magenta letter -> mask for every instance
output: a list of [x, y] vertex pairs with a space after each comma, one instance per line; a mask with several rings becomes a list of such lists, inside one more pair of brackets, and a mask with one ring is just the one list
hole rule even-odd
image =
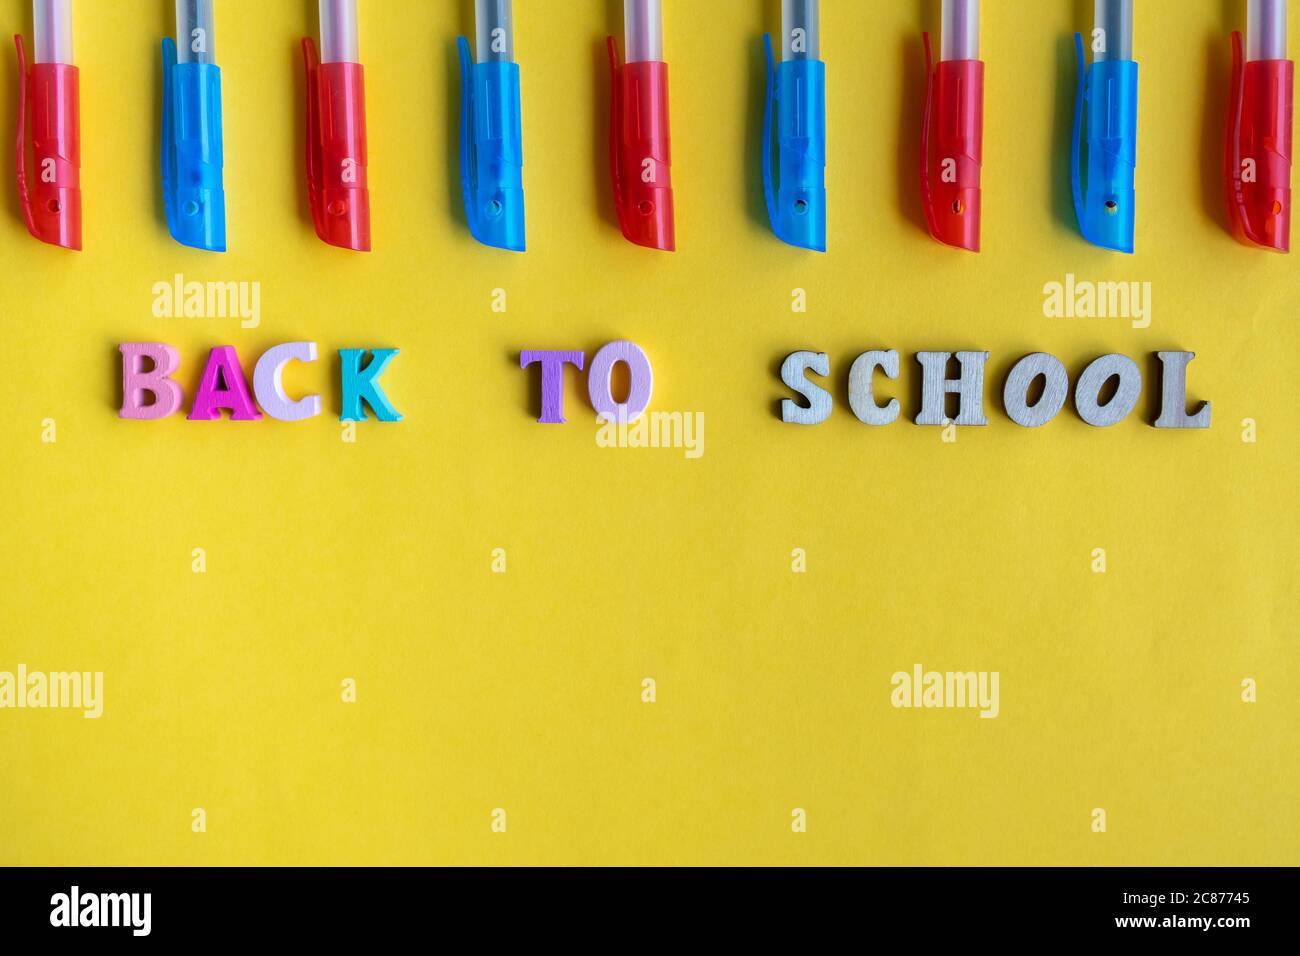
[[188, 420], [217, 420], [221, 418], [220, 408], [230, 409], [232, 421], [260, 420], [262, 416], [253, 403], [235, 348], [230, 345], [211, 349]]

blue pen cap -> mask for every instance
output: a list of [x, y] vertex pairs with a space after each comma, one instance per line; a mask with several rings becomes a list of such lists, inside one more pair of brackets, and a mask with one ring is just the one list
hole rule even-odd
[[163, 62], [162, 181], [165, 211], [171, 235], [183, 245], [223, 253], [226, 249], [225, 197], [223, 183], [223, 154], [220, 70], [215, 64], [194, 62], [178, 63], [175, 42], [168, 37], [162, 41]]
[[[778, 238], [791, 245], [822, 252], [826, 251], [825, 130], [825, 63], [815, 59], [796, 59], [775, 63], [770, 35], [765, 35], [768, 81], [762, 144], [762, 161], [765, 195], [771, 225]], [[776, 176], [773, 170], [773, 152], [777, 155]]]
[[461, 156], [462, 185], [467, 218], [472, 236], [485, 245], [520, 252], [525, 250], [525, 212], [522, 176], [522, 123], [520, 101], [520, 74], [518, 64], [502, 60], [473, 63], [467, 39], [461, 37], [459, 43], [462, 77]]
[[[1072, 148], [1072, 183], [1077, 217], [1083, 237], [1095, 245], [1127, 253], [1134, 252], [1135, 214], [1135, 181], [1137, 121], [1138, 63], [1129, 59], [1100, 59], [1085, 69], [1082, 37], [1076, 34], [1076, 47], [1079, 65], [1079, 81]], [[1082, 151], [1086, 110], [1087, 176], [1086, 187], [1081, 178]]]

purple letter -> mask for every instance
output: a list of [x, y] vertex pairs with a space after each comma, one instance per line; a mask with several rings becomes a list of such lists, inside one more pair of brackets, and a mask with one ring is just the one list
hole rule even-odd
[[532, 350], [520, 352], [520, 368], [526, 368], [535, 363], [541, 363], [542, 386], [541, 391], [542, 413], [538, 423], [566, 423], [563, 414], [564, 365], [573, 363], [580, 372], [584, 366], [584, 354], [579, 351], [564, 351]]

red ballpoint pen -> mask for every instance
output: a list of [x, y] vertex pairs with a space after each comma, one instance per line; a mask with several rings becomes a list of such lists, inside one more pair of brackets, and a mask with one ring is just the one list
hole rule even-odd
[[631, 243], [672, 252], [675, 248], [675, 239], [669, 128], [667, 65], [662, 58], [661, 0], [624, 0], [626, 62], [620, 64], [615, 38], [607, 38], [612, 77], [610, 141], [611, 165], [615, 203], [622, 232]]
[[944, 0], [940, 58], [934, 63], [928, 34], [923, 35], [927, 66], [927, 85], [921, 149], [922, 196], [929, 229], [935, 240], [978, 253], [980, 246], [984, 63], [979, 59], [979, 0]]
[[356, 0], [319, 0], [321, 49], [319, 57], [313, 40], [304, 37], [303, 47], [307, 79], [306, 171], [310, 204], [317, 235], [328, 244], [357, 251], [369, 251], [371, 247], [363, 67], [359, 62]]
[[1286, 56], [1286, 0], [1249, 0], [1247, 48], [1244, 58], [1241, 33], [1232, 33], [1233, 68], [1225, 160], [1229, 219], [1234, 235], [1245, 244], [1288, 253], [1291, 218], [1291, 178], [1294, 64]]
[[[16, 150], [16, 171], [19, 199], [26, 224], [32, 235], [44, 242], [74, 250], [82, 249], [82, 205], [80, 185], [79, 76], [72, 62], [71, 0], [33, 0], [34, 62], [29, 66], [22, 35], [15, 36], [19, 71]], [[30, 183], [27, 164], [29, 128], [34, 166]]]

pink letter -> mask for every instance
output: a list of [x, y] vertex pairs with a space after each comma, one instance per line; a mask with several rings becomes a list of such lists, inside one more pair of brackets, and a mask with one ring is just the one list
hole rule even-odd
[[[179, 353], [172, 346], [159, 343], [122, 343], [119, 348], [122, 355], [122, 380], [123, 404], [119, 414], [123, 419], [154, 420], [165, 418], [175, 413], [183, 402], [183, 392], [180, 386], [169, 377], [179, 367]], [[144, 403], [145, 392], [154, 397], [151, 403]], [[151, 361], [151, 369], [144, 369], [145, 358]]]
[[245, 421], [260, 420], [262, 416], [253, 403], [235, 348], [231, 346], [212, 348], [188, 420], [217, 420], [221, 418], [220, 408], [230, 409], [232, 421]]

